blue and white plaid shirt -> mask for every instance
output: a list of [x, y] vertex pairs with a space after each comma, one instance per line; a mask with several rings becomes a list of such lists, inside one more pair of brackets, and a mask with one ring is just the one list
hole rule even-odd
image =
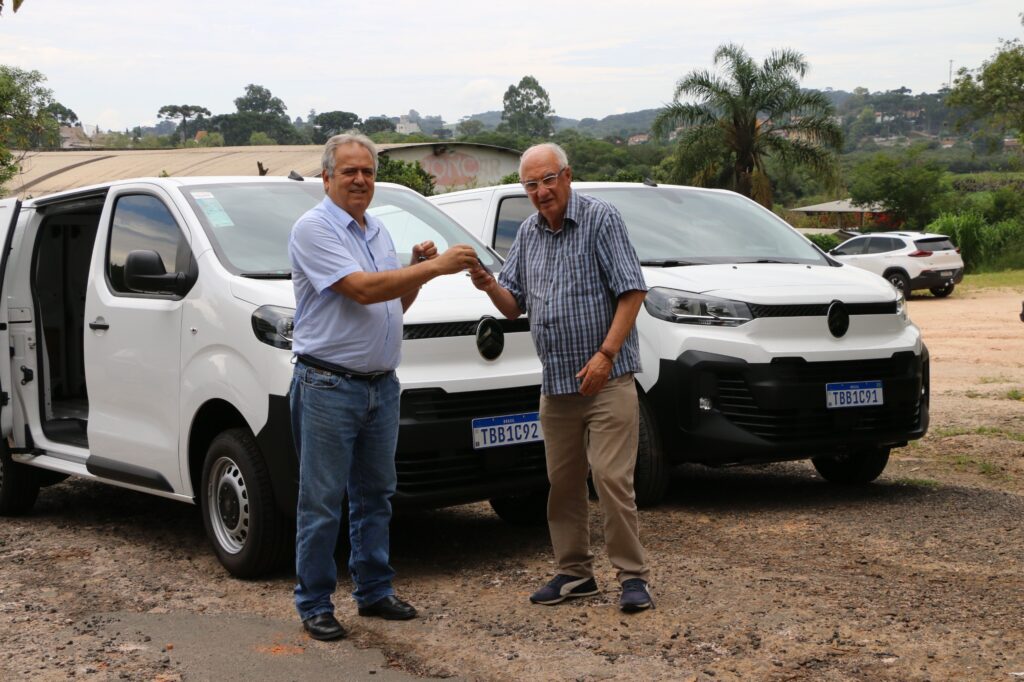
[[[618, 297], [626, 291], [647, 289], [636, 253], [630, 242], [622, 217], [617, 209], [605, 201], [571, 191], [561, 230], [553, 232], [544, 217], [537, 212], [522, 223], [497, 280], [513, 295], [520, 309], [529, 314], [532, 338], [543, 365], [542, 393], [547, 395], [578, 394], [580, 381], [575, 376], [599, 349], [611, 325]], [[641, 370], [637, 332], [634, 325], [616, 357], [610, 378]]]

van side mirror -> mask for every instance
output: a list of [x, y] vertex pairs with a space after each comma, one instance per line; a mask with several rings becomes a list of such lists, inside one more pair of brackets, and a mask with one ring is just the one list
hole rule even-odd
[[155, 250], [134, 250], [129, 253], [126, 259], [124, 270], [125, 285], [131, 290], [141, 293], [169, 293], [181, 295], [189, 289], [191, 283], [186, 273], [182, 272], [167, 273], [160, 255]]

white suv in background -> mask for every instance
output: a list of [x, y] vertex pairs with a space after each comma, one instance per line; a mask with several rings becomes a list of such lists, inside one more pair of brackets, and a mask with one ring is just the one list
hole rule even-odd
[[[717, 466], [810, 458], [823, 478], [837, 483], [865, 483], [876, 478], [886, 466], [891, 449], [923, 436], [928, 426], [929, 360], [919, 331], [906, 315], [904, 295], [877, 276], [832, 260], [772, 212], [731, 191], [624, 183], [573, 182], [576, 191], [606, 200], [621, 211], [650, 289], [637, 320], [643, 371], [636, 376], [640, 397], [641, 434], [634, 480], [638, 504], [655, 504], [665, 491], [672, 463], [691, 462]], [[444, 193], [429, 199], [504, 256], [524, 219], [535, 211], [521, 184]]]
[[916, 232], [886, 232], [855, 237], [844, 242], [829, 252], [831, 256], [844, 263], [868, 270], [884, 277], [907, 296], [914, 290], [928, 289], [935, 297], [946, 297], [952, 293], [956, 284], [963, 280], [964, 265], [959, 249], [945, 235]]

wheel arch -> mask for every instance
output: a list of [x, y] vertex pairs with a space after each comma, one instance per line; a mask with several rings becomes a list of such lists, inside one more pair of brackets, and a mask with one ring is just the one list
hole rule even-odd
[[188, 449], [188, 478], [191, 484], [193, 501], [198, 504], [198, 497], [201, 486], [203, 467], [207, 452], [212, 441], [220, 433], [228, 429], [238, 427], [250, 428], [240, 411], [224, 399], [211, 399], [204, 403], [195, 414], [189, 434]]

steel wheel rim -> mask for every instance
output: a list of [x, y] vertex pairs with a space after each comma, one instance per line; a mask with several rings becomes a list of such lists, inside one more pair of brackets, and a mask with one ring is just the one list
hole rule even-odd
[[237, 464], [231, 458], [221, 457], [213, 464], [207, 490], [208, 517], [219, 545], [229, 554], [237, 554], [244, 548], [250, 527], [249, 498], [245, 481]]

